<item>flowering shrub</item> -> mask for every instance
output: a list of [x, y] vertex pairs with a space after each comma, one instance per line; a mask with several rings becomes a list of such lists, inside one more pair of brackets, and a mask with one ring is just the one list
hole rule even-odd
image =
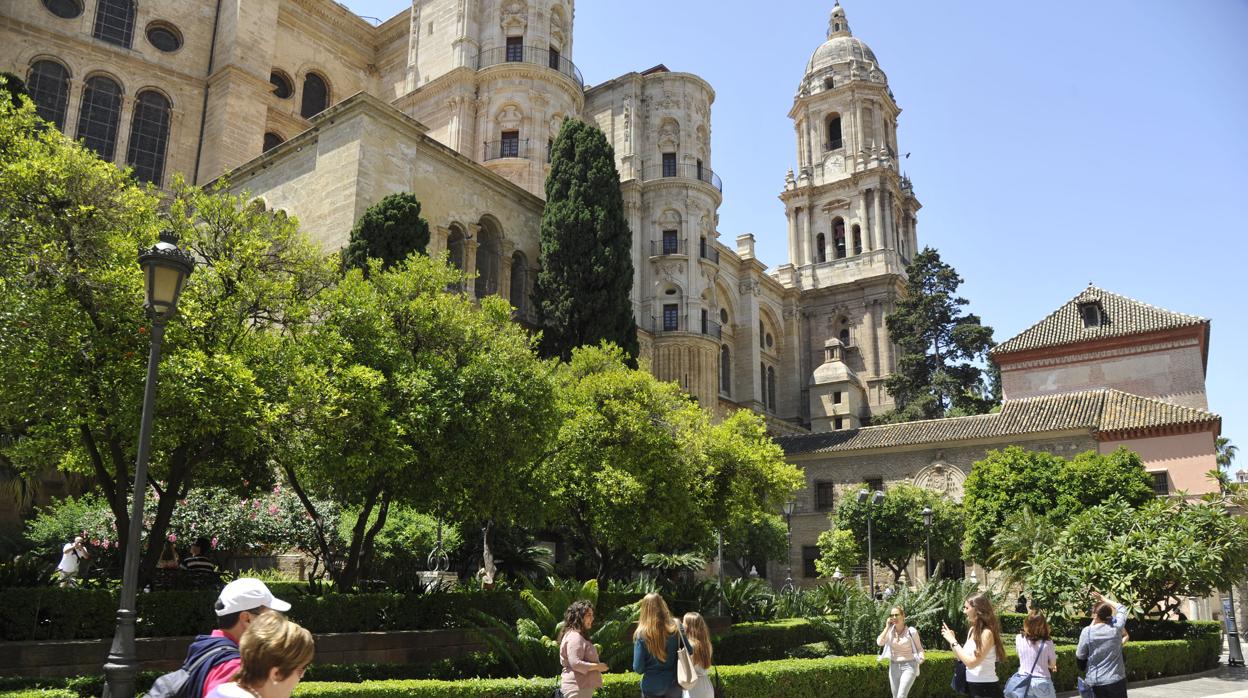
[[[169, 542], [184, 551], [199, 536], [209, 537], [215, 550], [239, 553], [276, 552], [295, 550], [316, 553], [314, 524], [295, 494], [278, 485], [271, 490], [251, 497], [242, 498], [223, 488], [202, 488], [193, 490], [175, 507], [168, 535]], [[39, 509], [35, 517], [28, 522], [25, 534], [41, 555], [58, 554], [65, 542], [80, 534], [88, 542], [97, 566], [109, 566], [120, 545], [115, 518], [106, 501], [97, 495], [89, 494], [78, 498], [66, 498]], [[325, 516], [324, 527], [334, 537], [338, 528], [339, 509], [334, 503], [317, 502], [317, 510]], [[146, 511], [145, 528], [151, 525], [157, 495], [152, 491]]]

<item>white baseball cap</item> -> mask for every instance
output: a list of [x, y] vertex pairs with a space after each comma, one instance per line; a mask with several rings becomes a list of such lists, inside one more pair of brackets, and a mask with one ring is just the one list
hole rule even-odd
[[282, 612], [288, 611], [291, 607], [290, 603], [276, 598], [262, 581], [254, 578], [241, 578], [227, 584], [220, 593], [216, 607], [216, 616], [222, 616], [263, 607]]

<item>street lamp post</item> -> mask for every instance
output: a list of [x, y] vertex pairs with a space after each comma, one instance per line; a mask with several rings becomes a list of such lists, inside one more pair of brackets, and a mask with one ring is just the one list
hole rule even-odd
[[140, 534], [142, 529], [152, 426], [163, 331], [167, 322], [176, 313], [177, 303], [186, 280], [194, 270], [194, 258], [177, 247], [178, 237], [171, 232], [165, 230], [155, 246], [141, 251], [138, 260], [145, 276], [146, 296], [145, 306], [152, 321], [149, 355], [132, 497], [132, 505], [125, 552], [122, 587], [114, 637], [104, 669], [107, 681], [104, 693], [105, 698], [131, 698], [135, 693], [135, 681], [138, 668], [135, 643], [136, 602], [138, 577]]
[[781, 594], [791, 594], [795, 592], [795, 585], [792, 576], [792, 540], [792, 531], [791, 522], [795, 507], [795, 501], [789, 500], [783, 505], [783, 509], [786, 522], [786, 531], [787, 551], [786, 560], [787, 562], [785, 582], [781, 589]]
[[925, 577], [927, 581], [931, 580], [933, 568], [931, 558], [931, 532], [933, 517], [933, 510], [929, 507], [925, 507], [922, 512], [923, 519], [926, 531], [926, 553], [925, 558], [926, 572]]
[[873, 508], [882, 503], [885, 494], [877, 489], [873, 494], [865, 489], [858, 491], [857, 499], [859, 503], [867, 502], [867, 511], [868, 525], [867, 532], [868, 554], [867, 564], [869, 593], [874, 599], [875, 593], [873, 553]]

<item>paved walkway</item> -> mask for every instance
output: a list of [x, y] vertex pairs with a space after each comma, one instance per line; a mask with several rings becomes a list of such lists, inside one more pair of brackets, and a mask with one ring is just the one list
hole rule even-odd
[[[1128, 698], [1248, 698], [1248, 668], [1230, 668], [1223, 665], [1220, 669], [1202, 674], [1195, 678], [1172, 680], [1158, 680], [1128, 685]], [[1062, 696], [1078, 696], [1074, 692]]]

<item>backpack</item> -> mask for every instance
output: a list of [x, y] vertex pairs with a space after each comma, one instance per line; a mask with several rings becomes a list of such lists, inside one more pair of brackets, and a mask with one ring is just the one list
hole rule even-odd
[[180, 669], [160, 676], [146, 694], [146, 698], [200, 698], [194, 692], [195, 687], [192, 678], [197, 671], [203, 667], [211, 665], [213, 660], [232, 652], [237, 652], [237, 648], [230, 646], [220, 645], [206, 650], [188, 664], [184, 664]]

